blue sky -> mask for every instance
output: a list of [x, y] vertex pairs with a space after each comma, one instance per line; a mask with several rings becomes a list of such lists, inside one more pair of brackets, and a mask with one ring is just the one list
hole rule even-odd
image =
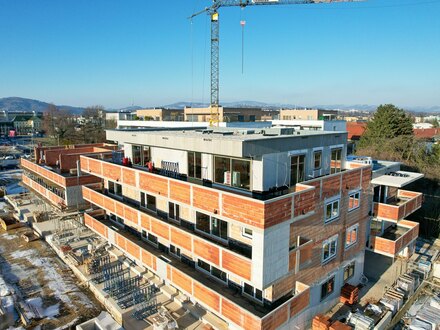
[[[306, 105], [329, 104], [365, 104], [394, 103], [400, 106], [425, 106], [440, 105], [440, 0], [370, 0], [366, 2], [318, 5], [259, 6], [245, 8], [222, 8], [220, 13], [221, 27], [220, 102], [251, 100]], [[209, 21], [207, 15], [201, 15], [190, 22], [186, 16], [210, 4], [210, 0], [73, 0], [0, 0], [0, 97], [17, 96], [33, 98], [55, 103], [82, 106], [100, 104], [110, 108], [132, 105], [159, 105], [180, 101], [209, 102]], [[242, 40], [240, 20], [246, 20], [245, 35], [244, 74], [241, 70]]]

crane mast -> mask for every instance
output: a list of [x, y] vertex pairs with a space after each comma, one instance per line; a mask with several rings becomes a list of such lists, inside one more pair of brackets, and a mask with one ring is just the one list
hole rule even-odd
[[189, 17], [191, 19], [203, 13], [207, 13], [210, 17], [211, 23], [211, 67], [210, 102], [211, 115], [210, 122], [211, 125], [218, 124], [219, 118], [219, 72], [219, 55], [220, 47], [219, 43], [220, 39], [219, 28], [219, 14], [218, 10], [222, 7], [241, 7], [267, 5], [289, 5], [333, 3], [340, 2], [355, 2], [366, 1], [364, 0], [212, 0], [212, 5], [200, 11], [195, 13]]

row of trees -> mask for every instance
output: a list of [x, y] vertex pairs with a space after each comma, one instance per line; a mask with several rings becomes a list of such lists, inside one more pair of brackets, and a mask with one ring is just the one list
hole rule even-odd
[[105, 112], [102, 106], [93, 106], [86, 108], [81, 116], [77, 116], [69, 113], [68, 111], [59, 109], [54, 105], [50, 105], [44, 114], [43, 121], [43, 128], [47, 137], [51, 138], [54, 144], [80, 144], [104, 142], [106, 140], [105, 133], [105, 129], [110, 128], [114, 128], [114, 123], [110, 123], [105, 120]]
[[424, 195], [424, 202], [421, 210], [412, 215], [411, 219], [420, 222], [421, 226], [421, 234], [426, 237], [440, 237], [440, 145], [429, 143], [426, 141], [415, 138], [413, 133], [411, 116], [402, 109], [400, 109], [393, 105], [388, 104], [379, 106], [372, 119], [367, 125], [366, 130], [359, 143], [357, 150], [357, 154], [362, 155], [369, 155], [376, 159], [379, 159], [402, 162], [404, 169], [425, 174], [425, 178], [417, 181], [407, 188], [411, 190], [421, 191]]

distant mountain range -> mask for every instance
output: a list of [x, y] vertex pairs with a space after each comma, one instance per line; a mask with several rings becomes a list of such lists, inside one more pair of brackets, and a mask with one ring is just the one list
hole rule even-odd
[[[19, 111], [29, 111], [44, 112], [50, 104], [42, 101], [18, 97], [7, 97], [5, 98], [0, 98], [0, 110]], [[267, 103], [255, 101], [239, 101], [225, 103], [221, 104], [226, 107], [256, 107], [270, 110], [284, 108], [305, 108], [306, 106], [290, 104], [274, 103]], [[360, 104], [354, 105], [335, 104], [333, 105], [317, 105], [307, 106], [307, 108], [334, 109], [345, 111], [357, 110], [358, 111], [374, 111], [377, 107], [377, 105]], [[157, 106], [155, 107], [162, 107], [176, 109], [182, 109], [186, 106], [199, 107], [205, 107], [209, 105], [208, 103], [177, 102], [172, 104]], [[411, 111], [427, 113], [440, 113], [440, 106], [433, 106], [431, 107], [403, 107], [406, 109]], [[65, 105], [55, 105], [60, 109], [66, 110], [73, 114], [81, 114], [85, 108]], [[146, 107], [134, 105], [123, 108], [115, 109], [106, 109], [106, 111], [133, 111], [146, 108], [150, 108], [153, 106], [146, 106]]]
[[[49, 103], [37, 100], [18, 97], [8, 97], [4, 98], [0, 98], [0, 110], [17, 111], [22, 112], [26, 111], [45, 112], [51, 104]], [[56, 105], [59, 109], [66, 110], [73, 114], [81, 114], [85, 108], [63, 105]]]

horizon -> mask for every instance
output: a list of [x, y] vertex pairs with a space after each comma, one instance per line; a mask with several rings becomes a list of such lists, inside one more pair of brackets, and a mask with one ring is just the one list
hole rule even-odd
[[[297, 104], [302, 106], [325, 105], [373, 105], [391, 103], [404, 108], [420, 107], [425, 108], [438, 107], [440, 103], [440, 65], [437, 57], [440, 52], [440, 23], [435, 15], [440, 9], [440, 1], [419, 2], [412, 0], [402, 3], [396, 0], [370, 0], [365, 2], [285, 6], [251, 7], [245, 9], [221, 8], [220, 49], [220, 103], [241, 102], [233, 100], [257, 100], [264, 103]], [[131, 105], [164, 105], [178, 102], [209, 103], [209, 23], [206, 15], [196, 17], [191, 25], [186, 17], [210, 2], [197, 0], [184, 4], [175, 0], [170, 1], [168, 5], [131, 0], [122, 4], [98, 0], [91, 5], [86, 1], [54, 3], [49, 0], [42, 0], [37, 3], [29, 3], [24, 1], [6, 2], [0, 15], [0, 29], [3, 33], [5, 49], [0, 70], [1, 79], [0, 86], [1, 96], [16, 95], [56, 104], [83, 107], [93, 104], [101, 104], [106, 108], [121, 108]], [[246, 20], [244, 47], [244, 74], [241, 73], [241, 33], [240, 20]]]

